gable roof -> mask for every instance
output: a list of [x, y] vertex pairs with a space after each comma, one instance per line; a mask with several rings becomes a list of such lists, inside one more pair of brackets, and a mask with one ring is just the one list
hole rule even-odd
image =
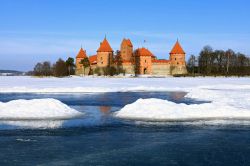
[[149, 50], [143, 47], [142, 48], [138, 48], [135, 52], [136, 52], [136, 56], [154, 56]]
[[99, 49], [98, 48], [97, 52], [113, 52], [113, 50], [110, 45], [106, 38], [106, 36], [103, 41], [104, 42], [101, 42]]
[[185, 54], [185, 53], [180, 44], [178, 40], [177, 41], [171, 51], [170, 54]]
[[87, 57], [85, 49], [84, 51], [83, 48], [81, 48], [76, 57], [77, 58], [86, 58]]

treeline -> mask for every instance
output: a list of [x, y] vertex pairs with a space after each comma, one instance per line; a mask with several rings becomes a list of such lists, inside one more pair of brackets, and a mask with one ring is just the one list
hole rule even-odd
[[33, 71], [29, 72], [29, 75], [40, 76], [51, 76], [62, 77], [70, 75], [74, 75], [75, 73], [75, 68], [74, 59], [70, 57], [65, 61], [61, 59], [58, 59], [54, 64], [50, 64], [52, 63], [48, 61], [42, 62], [37, 63], [34, 68]]
[[[40, 62], [36, 64], [33, 70], [28, 72], [27, 75], [40, 76], [49, 76], [62, 77], [72, 75], [74, 75], [76, 71], [76, 68], [75, 63], [73, 58], [70, 57], [65, 61], [60, 58], [53, 64], [49, 61]], [[88, 59], [89, 58], [85, 58], [81, 60], [80, 64], [82, 64], [83, 74], [89, 75], [93, 75], [94, 74], [99, 76], [101, 75], [108, 76], [112, 76], [121, 74], [125, 74], [125, 70], [123, 69], [119, 66], [114, 66], [110, 65], [106, 67], [97, 67], [93, 69], [89, 68], [90, 67], [90, 63]], [[85, 70], [87, 71], [88, 68], [89, 70], [86, 74]]]
[[247, 56], [241, 53], [236, 53], [232, 50], [230, 49], [225, 51], [223, 50], [214, 50], [209, 46], [205, 46], [201, 51], [199, 55], [200, 56], [197, 56], [191, 55], [187, 63], [187, 67], [189, 74], [193, 75], [214, 76], [249, 76], [250, 74], [250, 58]]
[[104, 76], [108, 76], [121, 75], [119, 74], [125, 75], [126, 73], [125, 69], [119, 68], [121, 67], [113, 66], [108, 66], [106, 67], [97, 67], [93, 70], [94, 71], [90, 73], [90, 75], [94, 74], [99, 76], [104, 75]]

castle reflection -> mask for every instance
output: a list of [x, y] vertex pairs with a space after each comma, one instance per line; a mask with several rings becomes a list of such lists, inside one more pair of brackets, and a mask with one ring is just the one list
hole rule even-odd
[[100, 112], [104, 114], [108, 114], [110, 112], [111, 108], [110, 106], [100, 106], [99, 108]]

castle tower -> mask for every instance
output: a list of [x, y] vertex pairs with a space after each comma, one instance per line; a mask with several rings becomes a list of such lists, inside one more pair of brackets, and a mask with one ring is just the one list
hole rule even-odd
[[152, 74], [152, 57], [154, 56], [148, 49], [144, 48], [140, 48], [135, 51], [135, 71], [136, 69], [135, 73], [141, 75], [147, 74], [148, 75]]
[[120, 47], [121, 57], [123, 61], [131, 61], [132, 56], [133, 52], [133, 45], [131, 41], [129, 40], [131, 39], [123, 39], [123, 40]]
[[86, 51], [87, 50], [83, 50], [82, 46], [76, 57], [76, 69], [79, 70], [77, 69], [82, 69], [83, 65], [80, 63], [82, 59], [83, 60], [85, 58], [87, 58]]
[[174, 75], [175, 74], [186, 74], [187, 72], [185, 58], [185, 53], [180, 44], [178, 40], [177, 41], [172, 49], [170, 53], [170, 58], [172, 70], [172, 74]]
[[111, 65], [113, 60], [113, 50], [110, 45], [106, 38], [106, 36], [103, 41], [103, 42], [100, 43], [100, 46], [98, 50], [97, 51], [97, 66], [100, 67], [106, 67]]

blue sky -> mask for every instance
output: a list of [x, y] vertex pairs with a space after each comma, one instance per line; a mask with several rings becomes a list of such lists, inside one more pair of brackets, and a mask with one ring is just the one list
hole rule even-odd
[[[168, 59], [168, 54], [176, 40], [178, 38], [187, 54], [187, 58], [191, 54], [198, 55], [203, 46], [210, 45], [215, 49], [226, 49], [231, 48], [237, 51], [250, 55], [250, 0], [150, 0], [128, 0], [124, 1], [112, 0], [0, 0], [0, 69], [32, 70], [36, 62], [47, 60], [54, 62], [60, 57], [65, 59], [70, 56], [75, 57], [81, 46], [87, 50], [88, 55], [93, 55], [106, 34], [109, 41], [114, 50], [119, 49], [122, 38], [126, 37], [131, 39], [135, 48], [144, 46], [150, 49], [159, 58], [164, 58]], [[148, 42], [143, 43], [144, 39]]]

